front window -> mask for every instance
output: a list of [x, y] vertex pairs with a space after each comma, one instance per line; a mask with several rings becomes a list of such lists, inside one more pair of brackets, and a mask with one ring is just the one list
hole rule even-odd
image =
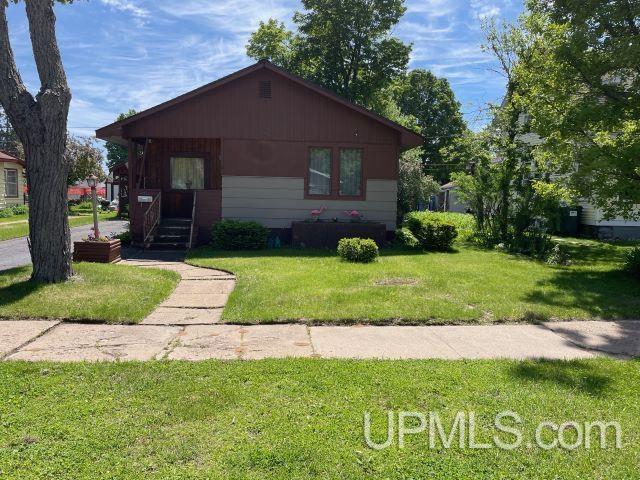
[[18, 173], [17, 169], [5, 169], [5, 197], [12, 198], [18, 198]]
[[204, 189], [204, 174], [205, 170], [204, 165], [204, 158], [194, 157], [171, 157], [170, 161], [171, 179], [171, 188], [174, 190], [189, 190]]
[[340, 149], [340, 187], [339, 194], [345, 196], [357, 196], [361, 194], [362, 162], [362, 150], [358, 149]]
[[331, 149], [327, 148], [314, 148], [310, 150], [309, 170], [308, 193], [310, 195], [331, 195]]

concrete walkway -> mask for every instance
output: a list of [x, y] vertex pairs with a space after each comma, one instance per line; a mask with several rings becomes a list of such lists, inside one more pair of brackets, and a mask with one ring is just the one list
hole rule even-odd
[[222, 311], [235, 284], [234, 276], [226, 272], [190, 266], [180, 261], [181, 257], [171, 253], [148, 259], [144, 254], [122, 262], [144, 268], [162, 268], [178, 272], [182, 278], [177, 287], [167, 300], [138, 325], [106, 325], [67, 323], [55, 321], [0, 321], [0, 360], [87, 361], [140, 360], [164, 359], [193, 361], [211, 359], [228, 360], [299, 357], [366, 359], [497, 359], [575, 359], [609, 355], [624, 358], [640, 356], [640, 322], [630, 321], [604, 322], [563, 322], [532, 325], [440, 326], [309, 326], [301, 324], [257, 325], [246, 326], [219, 324]]
[[[640, 356], [640, 322], [566, 322], [537, 325], [453, 326], [310, 326], [295, 324], [242, 326], [237, 325], [211, 324], [212, 317], [206, 316], [206, 323], [197, 323], [199, 311], [191, 318], [175, 317], [180, 324], [167, 324], [166, 317], [158, 316], [160, 324], [124, 325], [97, 325], [65, 323], [52, 321], [0, 321], [0, 359], [12, 360], [91, 361], [169, 359], [175, 360], [242, 359], [281, 358], [286, 357], [412, 359], [494, 359], [498, 358], [521, 359], [569, 359], [590, 358], [606, 354], [624, 358]], [[185, 308], [185, 314], [190, 315], [191, 309]]]

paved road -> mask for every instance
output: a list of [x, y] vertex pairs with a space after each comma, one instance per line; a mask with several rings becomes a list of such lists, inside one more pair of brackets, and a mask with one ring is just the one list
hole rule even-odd
[[[31, 262], [27, 241], [27, 237], [22, 237], [0, 242], [0, 270], [13, 268], [24, 265], [30, 264]], [[110, 221], [100, 222], [100, 229], [102, 234], [120, 233], [126, 229], [128, 221], [121, 221]], [[92, 225], [84, 225], [86, 226], [73, 227], [71, 230], [72, 241], [77, 241], [86, 236], [91, 232]]]

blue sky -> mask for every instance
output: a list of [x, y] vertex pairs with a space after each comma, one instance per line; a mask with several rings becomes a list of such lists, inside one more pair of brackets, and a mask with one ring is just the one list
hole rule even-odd
[[[69, 129], [76, 134], [92, 135], [96, 128], [108, 124], [122, 111], [147, 108], [253, 63], [245, 54], [246, 41], [262, 19], [276, 18], [291, 26], [291, 14], [301, 7], [299, 0], [82, 0], [72, 5], [56, 7], [58, 19], [58, 37], [73, 96], [69, 120]], [[514, 20], [522, 9], [522, 0], [405, 0], [408, 11], [393, 33], [404, 41], [413, 43], [410, 68], [426, 68], [449, 80], [471, 127], [477, 129], [487, 121], [481, 110], [486, 103], [499, 101], [503, 92], [504, 80], [497, 74], [491, 57], [481, 51], [482, 36], [480, 18], [491, 16]], [[15, 56], [26, 83], [33, 92], [39, 86], [33, 62], [23, 3], [9, 7], [10, 34]]]

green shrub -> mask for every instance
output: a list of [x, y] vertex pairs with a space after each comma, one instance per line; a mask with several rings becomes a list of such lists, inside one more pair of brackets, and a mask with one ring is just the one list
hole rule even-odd
[[25, 205], [16, 205], [11, 208], [11, 211], [12, 209], [14, 215], [23, 215], [28, 213], [28, 207]]
[[406, 215], [403, 223], [403, 227], [408, 229], [417, 241], [417, 246], [427, 250], [437, 250], [442, 251], [450, 249], [458, 234], [456, 226], [448, 220], [444, 220], [433, 213], [429, 212], [411, 212]]
[[256, 222], [250, 221], [223, 220], [213, 225], [212, 233], [212, 242], [215, 247], [225, 250], [256, 250], [266, 248], [269, 233], [269, 229]]
[[399, 243], [410, 247], [414, 247], [418, 246], [418, 241], [408, 228], [401, 228], [396, 230], [395, 234], [396, 240]]
[[552, 248], [550, 253], [547, 258], [547, 264], [552, 265], [567, 266], [571, 263], [569, 254], [565, 246], [560, 244], [556, 243], [554, 247]]
[[374, 240], [370, 239], [356, 238], [344, 238], [339, 240], [337, 251], [339, 256], [344, 260], [352, 262], [367, 263], [375, 261], [379, 254], [378, 247]]
[[124, 246], [128, 246], [130, 245], [132, 240], [131, 233], [129, 230], [127, 230], [123, 232], [114, 236], [114, 238], [118, 239], [121, 241], [121, 245]]
[[13, 216], [14, 216], [13, 212], [11, 208], [6, 208], [8, 209], [0, 209], [0, 218], [9, 218]]
[[429, 212], [430, 218], [436, 218], [448, 223], [455, 225], [458, 235], [457, 240], [467, 241], [471, 240], [475, 234], [475, 220], [472, 214], [450, 212]]
[[548, 256], [554, 246], [551, 236], [542, 230], [537, 228], [531, 228], [518, 237], [513, 237], [509, 244], [509, 251], [513, 253], [518, 253], [533, 257], [533, 258], [544, 259]]
[[627, 252], [625, 256], [625, 270], [637, 277], [640, 278], [640, 247], [635, 247]]

